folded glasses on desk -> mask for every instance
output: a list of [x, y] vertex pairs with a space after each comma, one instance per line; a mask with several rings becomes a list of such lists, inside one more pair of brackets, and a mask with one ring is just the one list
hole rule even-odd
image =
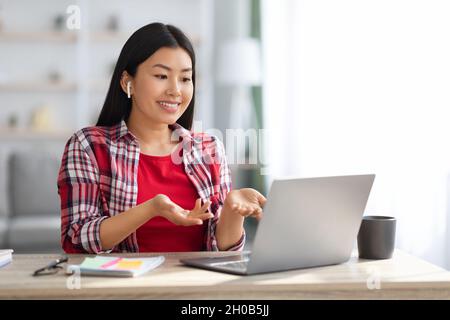
[[51, 262], [46, 266], [35, 271], [34, 270], [33, 276], [39, 276], [55, 274], [63, 267], [59, 265], [68, 261], [68, 257], [64, 256], [61, 257]]

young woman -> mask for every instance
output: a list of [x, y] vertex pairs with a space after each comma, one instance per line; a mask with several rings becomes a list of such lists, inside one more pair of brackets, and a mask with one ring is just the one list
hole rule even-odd
[[127, 40], [121, 52], [115, 68], [105, 102], [96, 126], [81, 129], [69, 139], [64, 152], [58, 179], [58, 191], [61, 201], [61, 240], [64, 251], [70, 253], [195, 251], [204, 250], [242, 250], [245, 241], [244, 218], [250, 216], [261, 218], [262, 208], [266, 200], [258, 191], [250, 188], [231, 190], [230, 174], [222, 142], [214, 136], [191, 132], [194, 109], [195, 77], [195, 57], [193, 48], [187, 37], [175, 26], [153, 23], [140, 28]]

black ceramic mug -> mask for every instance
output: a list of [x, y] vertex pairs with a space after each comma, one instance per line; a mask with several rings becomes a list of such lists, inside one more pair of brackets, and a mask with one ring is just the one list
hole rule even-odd
[[359, 257], [365, 259], [389, 259], [392, 257], [395, 247], [396, 220], [394, 217], [384, 216], [364, 216], [360, 228], [357, 238]]

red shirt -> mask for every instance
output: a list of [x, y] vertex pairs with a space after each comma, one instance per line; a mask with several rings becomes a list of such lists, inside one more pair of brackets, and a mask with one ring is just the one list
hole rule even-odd
[[[176, 204], [185, 209], [190, 210], [194, 208], [196, 199], [199, 198], [197, 190], [186, 174], [183, 164], [175, 164], [172, 160], [171, 155], [163, 156], [157, 156], [140, 154], [138, 169], [138, 186], [137, 205], [154, 197], [158, 194], [164, 194], [170, 198]], [[136, 231], [137, 239], [140, 252], [170, 252], [193, 251], [201, 251], [205, 249], [207, 226], [208, 221], [204, 221], [204, 225], [187, 226], [179, 226], [175, 224], [163, 217], [158, 216], [149, 220]], [[174, 152], [183, 152], [179, 145]]]
[[[97, 126], [84, 128], [76, 132], [68, 141], [65, 148], [58, 177], [58, 191], [61, 202], [61, 244], [66, 253], [83, 253], [140, 252], [135, 231], [128, 237], [111, 249], [102, 248], [100, 237], [100, 227], [102, 222], [110, 217], [115, 216], [136, 206], [138, 189], [138, 170], [140, 154], [139, 140], [128, 130], [126, 123], [123, 119], [121, 122], [109, 127], [101, 127]], [[177, 123], [168, 126], [181, 139], [183, 154], [181, 161], [189, 178], [203, 201], [211, 200], [210, 208], [214, 218], [208, 220], [205, 251], [219, 251], [216, 236], [216, 227], [220, 217], [226, 195], [232, 188], [231, 177], [224, 146], [218, 137], [204, 133], [196, 133], [186, 129]], [[240, 240], [230, 250], [242, 250], [245, 242], [245, 231]]]

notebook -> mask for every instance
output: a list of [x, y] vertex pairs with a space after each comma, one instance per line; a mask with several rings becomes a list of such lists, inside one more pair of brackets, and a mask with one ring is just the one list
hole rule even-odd
[[164, 256], [151, 257], [145, 258], [127, 258], [103, 256], [97, 256], [93, 257], [86, 257], [80, 265], [68, 265], [66, 269], [66, 274], [74, 274], [78, 273], [82, 275], [101, 276], [134, 277], [139, 276], [156, 268], [162, 264], [165, 260]]
[[13, 250], [11, 249], [0, 249], [0, 268], [7, 265], [8, 264], [12, 261], [12, 256]]

